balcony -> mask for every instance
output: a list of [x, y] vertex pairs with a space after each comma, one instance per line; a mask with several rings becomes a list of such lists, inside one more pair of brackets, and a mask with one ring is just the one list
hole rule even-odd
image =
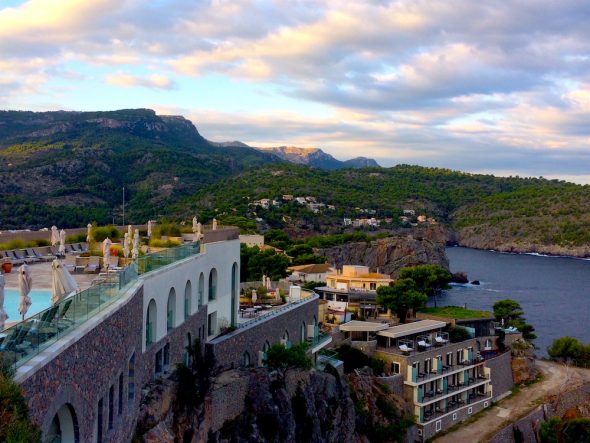
[[492, 398], [492, 394], [488, 392], [489, 393], [479, 393], [469, 396], [465, 399], [461, 399], [458, 401], [450, 401], [443, 407], [437, 407], [431, 412], [424, 411], [422, 418], [418, 420], [418, 424], [425, 424], [441, 418], [446, 415], [461, 409], [487, 400], [490, 401]]
[[332, 342], [332, 338], [330, 334], [324, 333], [318, 333], [315, 337], [310, 337], [307, 339], [309, 346], [312, 353], [316, 353], [317, 352], [328, 344]]
[[481, 374], [474, 378], [470, 378], [464, 382], [460, 382], [455, 385], [447, 385], [445, 379], [442, 388], [431, 391], [425, 391], [422, 395], [422, 389], [419, 387], [418, 399], [417, 404], [421, 405], [425, 405], [442, 400], [451, 396], [458, 395], [481, 386], [485, 386], [490, 380], [490, 376]]

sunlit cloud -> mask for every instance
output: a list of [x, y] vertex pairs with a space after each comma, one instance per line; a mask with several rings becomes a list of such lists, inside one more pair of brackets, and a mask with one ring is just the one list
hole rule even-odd
[[[417, 163], [482, 171], [522, 170], [522, 174], [582, 177], [590, 171], [587, 153], [590, 149], [590, 45], [590, 3], [574, 0], [540, 4], [513, 0], [494, 4], [461, 0], [452, 2], [425, 0], [277, 1], [219, 0], [196, 2], [190, 0], [28, 0], [15, 7], [0, 8], [0, 107], [40, 109], [61, 99], [63, 109], [91, 109], [97, 81], [114, 97], [111, 107], [152, 106], [159, 109], [175, 109], [189, 115], [204, 135], [216, 140], [237, 139], [263, 146], [285, 144], [320, 147], [343, 159], [361, 153], [376, 157], [382, 164]], [[204, 106], [198, 92], [206, 76], [218, 75], [235, 85], [233, 97], [219, 89], [218, 107]], [[261, 110], [251, 86], [263, 97], [269, 94], [284, 98], [272, 101], [272, 106]], [[326, 110], [320, 119], [305, 112], [310, 106], [321, 106]], [[118, 92], [123, 88], [135, 92], [129, 102]], [[240, 88], [250, 91], [246, 100], [240, 93]], [[149, 95], [142, 101], [138, 91]]]

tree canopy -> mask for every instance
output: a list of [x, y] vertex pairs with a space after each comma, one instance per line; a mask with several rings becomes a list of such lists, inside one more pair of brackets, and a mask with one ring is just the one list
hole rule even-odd
[[566, 336], [554, 340], [551, 346], [546, 350], [551, 358], [558, 361], [570, 362], [581, 367], [590, 367], [590, 344], [585, 345], [576, 338]]
[[400, 278], [391, 286], [382, 286], [377, 289], [377, 303], [380, 305], [392, 310], [400, 320], [401, 322], [405, 322], [409, 310], [422, 307], [427, 303], [428, 296], [419, 290], [414, 280], [407, 278]]
[[289, 258], [284, 254], [278, 253], [271, 249], [262, 250], [257, 247], [248, 247], [242, 243], [240, 253], [241, 263], [241, 281], [260, 281], [263, 275], [268, 275], [272, 280], [277, 280], [284, 277], [288, 274], [287, 269], [289, 265]]
[[521, 333], [522, 331], [523, 338], [530, 341], [535, 339], [536, 335], [533, 333], [535, 329], [531, 324], [527, 323], [525, 318], [523, 317], [524, 313], [519, 303], [514, 300], [508, 299], [497, 301], [493, 306], [494, 316], [499, 321], [503, 321], [505, 327], [510, 326], [516, 327]]
[[312, 364], [310, 359], [307, 355], [307, 344], [303, 342], [289, 348], [282, 344], [274, 344], [267, 350], [264, 362], [267, 367], [271, 370], [276, 370], [283, 379], [288, 370], [298, 368], [303, 369], [307, 369], [311, 368]]
[[425, 264], [412, 267], [404, 268], [400, 271], [400, 279], [408, 278], [411, 279], [415, 282], [417, 290], [429, 296], [434, 296], [444, 289], [448, 289], [452, 278], [451, 273], [440, 265], [432, 264]]

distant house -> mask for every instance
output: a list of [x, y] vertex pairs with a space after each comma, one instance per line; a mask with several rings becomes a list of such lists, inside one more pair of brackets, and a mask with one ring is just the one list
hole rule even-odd
[[425, 223], [427, 221], [427, 217], [424, 215], [420, 215], [417, 217], [417, 221], [420, 223]]
[[317, 197], [311, 196], [306, 196], [305, 198], [307, 202], [311, 202], [315, 203], [317, 201], [316, 198]]
[[277, 199], [273, 199], [272, 201], [272, 205], [275, 207], [279, 207], [281, 204], [281, 202]]
[[350, 218], [344, 218], [343, 220], [343, 224], [344, 226], [348, 226], [352, 225], [352, 219]]
[[409, 209], [404, 209], [403, 212], [404, 215], [407, 216], [415, 216], [415, 210]]
[[282, 200], [285, 201], [289, 201], [293, 200], [294, 196], [289, 194], [286, 194], [282, 195]]
[[326, 277], [328, 273], [335, 273], [335, 268], [330, 264], [309, 264], [305, 265], [292, 266], [287, 269], [292, 272], [289, 280], [293, 282], [326, 282]]
[[334, 210], [336, 209], [335, 205], [329, 205], [331, 204], [327, 205], [327, 208], [330, 210]]
[[268, 209], [270, 205], [270, 199], [265, 199], [267, 198], [260, 200], [260, 206], [265, 209]]
[[302, 205], [305, 205], [307, 202], [305, 198], [306, 197], [297, 197], [296, 196], [295, 201], [298, 203]]

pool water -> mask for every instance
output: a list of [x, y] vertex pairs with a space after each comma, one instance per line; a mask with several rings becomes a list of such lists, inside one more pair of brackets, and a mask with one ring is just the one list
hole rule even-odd
[[[29, 293], [32, 303], [27, 312], [26, 317], [29, 317], [51, 306], [51, 291], [45, 290], [33, 290]], [[19, 321], [21, 318], [18, 309], [20, 299], [19, 290], [6, 288], [5, 291], [5, 295], [4, 308], [9, 317], [7, 320], [8, 322], [15, 321]]]

